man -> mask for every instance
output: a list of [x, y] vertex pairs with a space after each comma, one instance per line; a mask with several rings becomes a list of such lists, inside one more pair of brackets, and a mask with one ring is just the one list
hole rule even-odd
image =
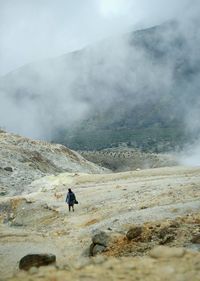
[[69, 208], [69, 212], [71, 211], [71, 207], [74, 213], [74, 204], [77, 204], [78, 202], [76, 199], [75, 195], [69, 187], [67, 195], [66, 200], [67, 203]]

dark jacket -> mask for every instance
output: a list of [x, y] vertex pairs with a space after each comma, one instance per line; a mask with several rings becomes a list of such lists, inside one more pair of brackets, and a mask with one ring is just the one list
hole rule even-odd
[[66, 200], [67, 204], [72, 205], [74, 205], [74, 203], [76, 200], [75, 194], [72, 192], [68, 192], [67, 195]]

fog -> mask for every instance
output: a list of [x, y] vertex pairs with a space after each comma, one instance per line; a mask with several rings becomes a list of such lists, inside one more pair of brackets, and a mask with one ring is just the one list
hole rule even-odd
[[0, 0], [0, 76], [24, 64], [45, 58], [54, 57], [73, 50], [79, 49], [85, 46], [107, 37], [122, 33], [134, 29], [161, 23], [169, 19], [182, 16], [184, 11], [188, 10], [188, 7], [194, 6], [195, 1], [181, 0], [172, 1], [156, 0], [139, 0], [141, 1], [133, 0], [64, 0], [17, 0]]
[[[188, 107], [188, 96], [192, 93], [198, 94], [200, 89], [199, 74], [182, 82], [180, 87], [175, 84], [174, 72], [178, 60], [185, 61], [193, 69], [196, 62], [200, 59], [199, 50], [200, 37], [198, 16], [200, 11], [200, 4], [196, 1], [155, 1], [121, 1], [103, 1], [79, 1], [50, 1], [27, 1], [23, 0], [15, 1], [0, 1], [0, 72], [2, 76], [0, 80], [0, 126], [4, 129], [37, 139], [51, 139], [56, 128], [73, 128], [93, 112], [109, 109], [113, 104], [125, 106], [124, 111], [131, 106], [133, 108], [139, 104], [158, 101], [162, 98], [167, 98], [175, 87], [180, 95], [180, 104], [174, 105], [173, 111], [184, 111], [185, 130], [190, 134], [200, 131], [199, 118], [199, 103], [195, 102], [192, 107]], [[148, 54], [145, 48], [140, 48], [129, 42], [134, 39], [133, 33], [129, 36], [129, 32], [161, 24], [172, 19], [177, 24], [158, 29], [157, 34], [162, 39], [156, 48], [160, 50], [167, 50], [171, 55], [163, 60]], [[173, 48], [173, 42], [177, 37], [186, 42], [184, 50], [177, 48]], [[195, 144], [195, 154], [199, 155], [200, 148], [198, 140]], [[198, 156], [195, 156], [194, 165], [198, 164]], [[156, 41], [155, 37], [153, 42], [149, 38], [148, 45]], [[118, 118], [117, 114], [111, 118]], [[192, 164], [191, 159], [186, 162]], [[186, 148], [191, 153], [191, 148]], [[173, 113], [169, 110], [169, 115]]]

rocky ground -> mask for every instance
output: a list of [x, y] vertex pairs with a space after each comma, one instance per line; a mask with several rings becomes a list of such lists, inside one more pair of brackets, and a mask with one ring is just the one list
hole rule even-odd
[[[67, 280], [71, 277], [75, 280], [133, 280], [200, 280], [200, 168], [176, 167], [166, 168], [168, 167], [120, 173], [100, 174], [72, 173], [64, 173], [44, 177], [29, 184], [28, 189], [35, 192], [10, 197], [2, 196], [0, 202], [1, 217], [0, 232], [0, 254], [1, 258], [0, 269], [1, 280]], [[26, 254], [48, 253], [56, 255], [56, 265], [37, 268], [33, 267], [27, 272], [19, 270], [19, 261]], [[66, 189], [71, 186], [76, 194], [79, 204], [75, 206], [75, 212], [69, 213], [65, 204]]]
[[[29, 274], [22, 272], [10, 280], [17, 281], [26, 280], [30, 281], [37, 280], [52, 280], [56, 281], [71, 280], [79, 281], [80, 280], [85, 280], [89, 281], [96, 280], [102, 281], [107, 280], [130, 280], [137, 281], [135, 280], [147, 281], [154, 280], [159, 281], [163, 280], [167, 281], [171, 280], [176, 281], [181, 281], [188, 280], [199, 281], [200, 279], [199, 273], [200, 269], [200, 254], [192, 252], [186, 251], [183, 249], [172, 249], [164, 248], [162, 249], [155, 249], [149, 256], [142, 259], [137, 257], [132, 259], [128, 258], [115, 259], [115, 258], [104, 259], [104, 258], [92, 260], [84, 265], [71, 268], [62, 269], [58, 270], [54, 267], [45, 268], [41, 268], [38, 270], [30, 270]], [[155, 253], [162, 251], [162, 255]]]
[[98, 173], [106, 172], [106, 170], [86, 160], [77, 153], [68, 149], [65, 146], [57, 144], [52, 144], [45, 142], [32, 140], [21, 136], [8, 133], [0, 129], [0, 196], [21, 194], [25, 189], [27, 192], [27, 187], [32, 181], [47, 175], [56, 174], [64, 172], [75, 172]]
[[117, 147], [119, 148], [114, 148], [97, 151], [79, 151], [80, 154], [89, 161], [93, 162], [100, 166], [105, 167], [115, 172], [120, 172], [134, 170], [139, 168], [142, 169], [154, 168], [163, 167], [175, 166], [179, 164], [179, 158], [174, 154], [166, 154], [144, 153], [139, 150], [131, 148], [125, 147]]

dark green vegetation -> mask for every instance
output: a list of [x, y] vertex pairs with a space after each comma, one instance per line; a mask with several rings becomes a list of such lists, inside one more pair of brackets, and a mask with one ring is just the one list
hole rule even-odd
[[95, 130], [88, 130], [83, 128], [73, 133], [75, 134], [63, 131], [55, 141], [60, 142], [75, 150], [100, 150], [105, 148], [109, 148], [121, 146], [125, 145], [129, 147], [138, 148], [142, 151], [147, 152], [165, 152], [173, 150], [180, 150], [183, 146], [188, 140], [181, 129], [177, 128], [151, 128], [131, 129], [119, 128]]

